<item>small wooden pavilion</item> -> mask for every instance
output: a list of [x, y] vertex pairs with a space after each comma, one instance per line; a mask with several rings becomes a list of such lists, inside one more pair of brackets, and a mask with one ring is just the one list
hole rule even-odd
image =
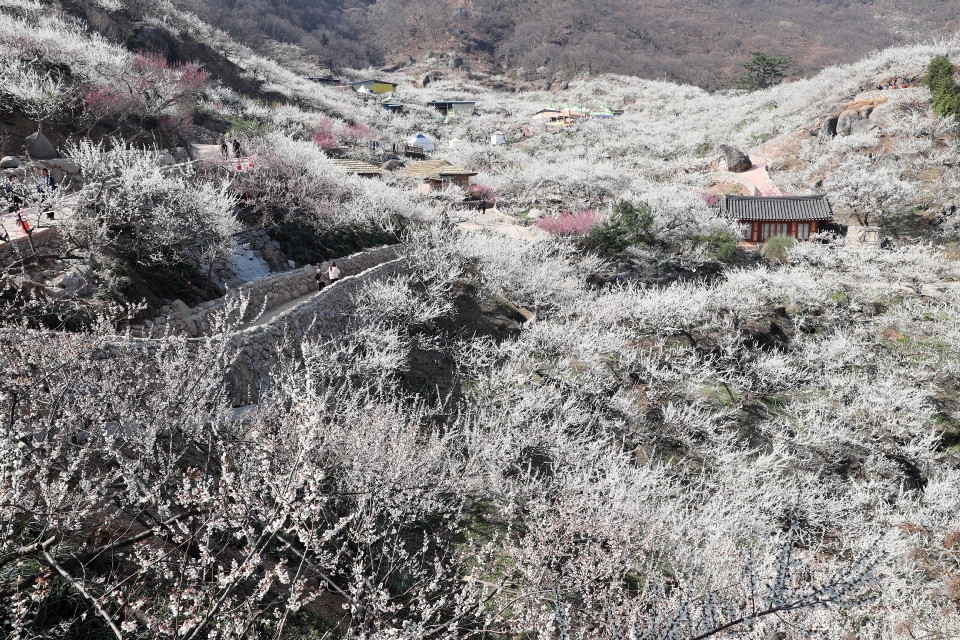
[[803, 196], [779, 196], [763, 197], [726, 195], [721, 203], [721, 214], [737, 221], [743, 230], [742, 240], [749, 243], [762, 243], [772, 237], [780, 235], [787, 236], [800, 240], [806, 240], [833, 219], [833, 212], [825, 195]]
[[415, 178], [424, 180], [419, 189], [419, 193], [426, 193], [437, 188], [442, 188], [448, 184], [454, 184], [465, 188], [469, 188], [469, 178], [478, 174], [476, 172], [452, 165], [445, 160], [428, 160], [416, 163], [398, 172], [399, 176]]

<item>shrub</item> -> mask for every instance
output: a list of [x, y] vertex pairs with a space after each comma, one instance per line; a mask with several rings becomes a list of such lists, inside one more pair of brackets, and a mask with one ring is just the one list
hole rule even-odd
[[928, 87], [933, 94], [933, 109], [935, 114], [942, 118], [951, 117], [960, 119], [960, 88], [954, 79], [954, 69], [952, 64], [945, 56], [935, 56], [929, 65], [927, 73], [923, 80], [924, 85]]
[[478, 184], [469, 185], [469, 193], [472, 198], [489, 202], [496, 202], [500, 194], [490, 187]]
[[772, 262], [778, 260], [784, 264], [787, 260], [787, 256], [789, 249], [793, 247], [794, 243], [793, 238], [783, 235], [778, 235], [770, 238], [763, 244], [762, 251], [763, 256]]
[[580, 209], [575, 212], [563, 211], [557, 218], [541, 218], [535, 223], [537, 227], [552, 234], [560, 236], [584, 236], [599, 224], [599, 217], [594, 209]]
[[722, 262], [728, 262], [732, 261], [736, 253], [739, 239], [735, 234], [729, 231], [721, 229], [716, 229], [705, 235], [693, 236], [694, 243], [698, 245], [706, 245], [707, 252], [714, 258]]
[[619, 200], [614, 203], [610, 217], [602, 223], [594, 227], [586, 238], [584, 243], [586, 247], [604, 253], [616, 253], [632, 246], [652, 247], [660, 244], [653, 232], [654, 221], [653, 212], [647, 203], [635, 204], [625, 200]]
[[325, 116], [321, 121], [312, 139], [313, 142], [323, 150], [326, 151], [336, 147], [336, 139], [333, 130], [333, 122], [329, 117]]
[[369, 138], [371, 131], [369, 127], [363, 124], [357, 123], [352, 125], [345, 125], [343, 128], [343, 134], [347, 137], [353, 140], [359, 140]]

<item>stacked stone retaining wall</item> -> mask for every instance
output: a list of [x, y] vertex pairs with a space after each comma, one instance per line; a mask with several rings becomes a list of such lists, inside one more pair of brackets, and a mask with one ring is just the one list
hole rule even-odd
[[369, 281], [401, 273], [406, 265], [403, 257], [372, 267], [340, 281], [279, 315], [268, 323], [240, 330], [228, 337], [232, 346], [240, 351], [236, 364], [228, 375], [233, 400], [238, 406], [257, 402], [260, 388], [269, 384], [269, 375], [282, 358], [296, 357], [301, 342], [305, 339], [328, 338], [341, 333], [353, 319], [353, 296]]
[[[144, 323], [143, 329], [134, 333], [141, 337], [160, 337], [164, 335], [188, 335], [192, 337], [209, 336], [213, 331], [213, 317], [230, 308], [229, 322], [233, 326], [246, 324], [261, 314], [317, 290], [316, 266], [308, 265], [302, 268], [280, 273], [248, 283], [230, 291], [225, 297], [204, 303], [192, 309], [179, 300], [161, 310], [164, 314]], [[397, 259], [400, 244], [365, 250], [336, 260], [342, 279], [359, 274], [377, 265]], [[241, 300], [248, 301], [244, 309], [238, 304]]]

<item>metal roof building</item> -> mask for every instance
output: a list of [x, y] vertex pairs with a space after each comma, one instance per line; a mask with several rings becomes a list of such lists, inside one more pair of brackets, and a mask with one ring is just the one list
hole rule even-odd
[[726, 195], [723, 200], [721, 212], [728, 217], [743, 221], [789, 221], [830, 220], [834, 217], [826, 195], [804, 196], [782, 196], [760, 197]]

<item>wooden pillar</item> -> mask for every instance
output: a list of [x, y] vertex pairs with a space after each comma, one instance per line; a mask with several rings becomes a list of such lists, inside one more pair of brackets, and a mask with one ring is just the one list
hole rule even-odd
[[789, 223], [789, 230], [788, 235], [796, 240], [797, 234], [797, 221], [793, 221]]
[[818, 222], [814, 220], [815, 221], [810, 221], [810, 234], [816, 233], [818, 228]]
[[752, 232], [751, 237], [753, 242], [760, 242], [760, 236], [761, 222], [752, 222]]

